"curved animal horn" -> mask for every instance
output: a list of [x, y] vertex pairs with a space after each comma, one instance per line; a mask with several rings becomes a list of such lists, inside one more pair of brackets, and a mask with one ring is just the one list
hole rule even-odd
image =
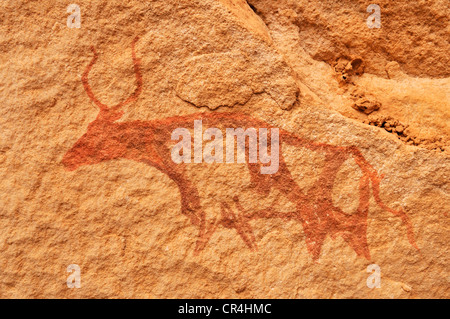
[[135, 45], [139, 39], [137, 36], [132, 43], [132, 55], [134, 70], [136, 76], [137, 86], [134, 92], [125, 100], [114, 106], [110, 107], [107, 105], [100, 102], [95, 96], [89, 84], [88, 79], [89, 74], [92, 68], [97, 61], [98, 55], [94, 47], [92, 45], [91, 49], [94, 55], [90, 63], [86, 68], [82, 76], [82, 81], [84, 88], [88, 95], [91, 100], [99, 107], [101, 111], [115, 110], [127, 104], [134, 102], [138, 97], [142, 91], [142, 76], [140, 72], [140, 59], [136, 58]]

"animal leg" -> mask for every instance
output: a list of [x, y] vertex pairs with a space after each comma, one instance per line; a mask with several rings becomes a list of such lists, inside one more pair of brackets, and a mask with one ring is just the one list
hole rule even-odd
[[222, 215], [221, 223], [224, 227], [229, 228], [234, 228], [243, 240], [248, 247], [252, 250], [257, 250], [256, 239], [254, 235], [248, 219], [244, 216], [242, 207], [238, 201], [235, 197], [236, 205], [241, 214], [237, 214], [232, 211], [228, 204], [222, 202], [222, 207], [221, 211]]

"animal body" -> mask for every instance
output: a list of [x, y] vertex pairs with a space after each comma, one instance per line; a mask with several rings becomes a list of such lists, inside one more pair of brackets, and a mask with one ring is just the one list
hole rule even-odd
[[[340, 236], [349, 244], [358, 255], [370, 259], [370, 254], [367, 239], [367, 219], [371, 194], [380, 207], [400, 218], [406, 227], [409, 241], [416, 248], [412, 226], [407, 215], [401, 210], [394, 210], [385, 205], [380, 196], [380, 176], [355, 146], [338, 146], [312, 141], [282, 129], [279, 130], [279, 145], [280, 149], [279, 168], [276, 173], [269, 175], [260, 174], [261, 162], [247, 164], [255, 191], [267, 195], [275, 188], [296, 205], [292, 212], [280, 212], [271, 207], [251, 212], [244, 211], [238, 197], [234, 198], [235, 208], [224, 202], [221, 206], [221, 217], [207, 222], [205, 211], [201, 205], [198, 189], [188, 178], [185, 173], [185, 166], [175, 163], [171, 158], [167, 142], [171, 140], [171, 131], [182, 126], [191, 130], [195, 120], [202, 120], [203, 125], [214, 127], [219, 126], [241, 128], [251, 127], [272, 128], [273, 126], [261, 120], [237, 112], [222, 112], [200, 113], [146, 121], [117, 122], [123, 114], [122, 107], [135, 101], [142, 91], [142, 76], [140, 72], [140, 60], [136, 57], [135, 46], [137, 38], [132, 43], [132, 55], [137, 86], [135, 91], [124, 101], [114, 106], [108, 106], [100, 102], [95, 96], [88, 82], [88, 75], [98, 58], [96, 50], [92, 47], [94, 57], [82, 75], [82, 82], [89, 98], [99, 107], [100, 111], [96, 119], [90, 123], [86, 132], [65, 155], [62, 161], [67, 170], [74, 170], [83, 165], [90, 165], [121, 158], [143, 163], [154, 167], [168, 176], [178, 187], [181, 198], [181, 213], [189, 219], [199, 230], [195, 250], [196, 254], [203, 250], [217, 227], [234, 228], [250, 249], [256, 249], [256, 242], [250, 222], [256, 219], [280, 218], [297, 221], [302, 224], [306, 239], [306, 247], [314, 259], [318, 259], [325, 239], [328, 235], [333, 237]], [[322, 153], [325, 157], [325, 165], [319, 177], [307, 192], [303, 191], [295, 181], [283, 157], [283, 144]], [[353, 159], [362, 172], [359, 184], [359, 203], [356, 213], [347, 214], [333, 204], [332, 193], [337, 173], [347, 159]]]

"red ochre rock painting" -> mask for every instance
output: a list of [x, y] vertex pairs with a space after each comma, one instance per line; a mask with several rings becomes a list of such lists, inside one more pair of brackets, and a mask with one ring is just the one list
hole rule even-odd
[[[96, 50], [92, 47], [94, 57], [83, 73], [82, 82], [89, 98], [99, 107], [100, 111], [97, 117], [88, 127], [87, 131], [64, 156], [62, 162], [66, 169], [72, 171], [83, 165], [89, 165], [121, 158], [141, 162], [156, 168], [168, 176], [178, 186], [181, 197], [181, 211], [199, 230], [195, 250], [196, 255], [204, 249], [212, 235], [219, 226], [234, 229], [250, 249], [256, 249], [256, 240], [250, 222], [256, 219], [266, 219], [279, 218], [287, 220], [295, 220], [302, 224], [306, 239], [307, 249], [315, 261], [319, 258], [322, 246], [327, 235], [333, 238], [341, 236], [358, 255], [370, 259], [370, 253], [367, 241], [367, 221], [371, 191], [376, 202], [381, 208], [400, 218], [407, 229], [407, 234], [410, 244], [418, 249], [415, 242], [412, 224], [404, 211], [391, 209], [380, 199], [380, 182], [382, 178], [355, 146], [336, 146], [308, 140], [284, 130], [279, 130], [280, 155], [278, 172], [271, 175], [260, 174], [261, 162], [247, 164], [250, 173], [252, 185], [257, 192], [268, 195], [272, 188], [276, 189], [288, 198], [297, 207], [292, 212], [278, 212], [273, 207], [251, 212], [245, 211], [241, 205], [237, 196], [234, 198], [236, 211], [226, 203], [221, 204], [221, 218], [207, 222], [205, 211], [201, 207], [198, 189], [187, 177], [184, 173], [183, 165], [174, 163], [171, 158], [169, 149], [163, 141], [171, 141], [171, 131], [180, 127], [192, 129], [195, 120], [202, 120], [204, 124], [211, 126], [273, 128], [270, 124], [243, 114], [234, 112], [199, 113], [147, 121], [116, 122], [123, 114], [122, 107], [135, 101], [142, 91], [143, 80], [140, 70], [140, 59], [136, 58], [135, 46], [137, 37], [132, 44], [132, 56], [137, 85], [136, 90], [123, 102], [110, 107], [100, 102], [94, 95], [88, 81], [88, 75], [98, 58]], [[291, 175], [282, 154], [282, 144], [319, 152], [325, 155], [325, 166], [316, 182], [307, 192], [302, 191]], [[337, 173], [345, 161], [349, 158], [353, 159], [362, 172], [359, 184], [359, 205], [356, 212], [350, 215], [333, 205], [332, 192]]]

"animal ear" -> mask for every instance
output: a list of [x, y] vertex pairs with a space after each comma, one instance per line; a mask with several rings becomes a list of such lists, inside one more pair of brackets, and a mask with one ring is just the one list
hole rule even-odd
[[113, 111], [110, 117], [115, 117], [120, 116], [117, 119], [123, 115], [122, 107], [133, 102], [137, 100], [142, 91], [142, 76], [140, 72], [140, 59], [136, 58], [135, 45], [139, 39], [137, 36], [132, 43], [132, 56], [136, 81], [137, 82], [135, 91], [125, 100], [112, 107], [102, 103], [96, 98], [89, 84], [88, 77], [90, 72], [92, 68], [98, 60], [98, 54], [92, 45], [91, 49], [94, 55], [91, 61], [83, 73], [82, 78], [82, 82], [85, 90], [88, 96], [92, 102], [99, 107], [101, 113], [109, 113], [109, 111]]

